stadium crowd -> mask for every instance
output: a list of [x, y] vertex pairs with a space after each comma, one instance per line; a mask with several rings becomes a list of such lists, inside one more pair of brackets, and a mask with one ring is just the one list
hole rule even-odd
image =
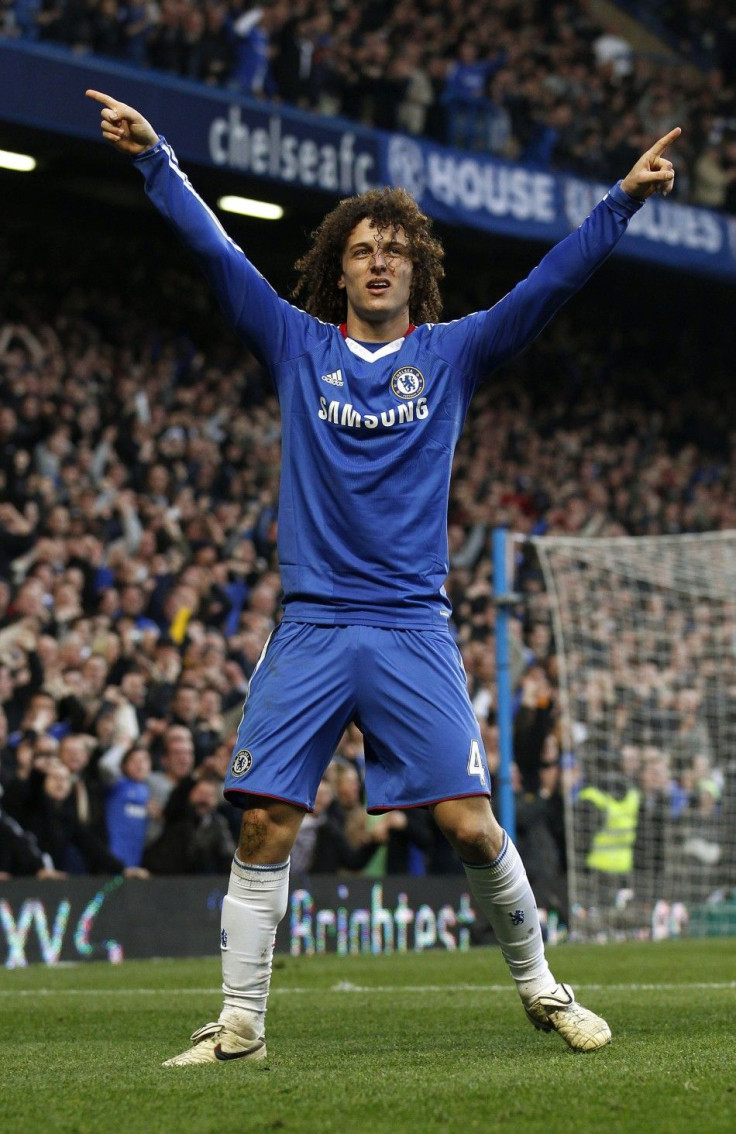
[[678, 198], [694, 203], [736, 212], [736, 24], [727, 5], [716, 0], [658, 5], [660, 20], [669, 21], [679, 55], [650, 56], [636, 52], [617, 27], [597, 24], [585, 0], [559, 0], [551, 5], [533, 0], [479, 0], [468, 6], [453, 0], [367, 0], [349, 5], [342, 0], [274, 0], [257, 6], [238, 0], [5, 0], [0, 4], [0, 34], [64, 45], [76, 53], [90, 52], [319, 113], [344, 116], [378, 128], [397, 130], [544, 167], [611, 181], [675, 122], [684, 128], [678, 147]]
[[733, 7], [728, 0], [621, 0], [620, 6], [662, 37], [684, 56], [697, 58], [705, 66], [732, 66], [735, 60], [734, 51], [736, 47], [736, 24]]

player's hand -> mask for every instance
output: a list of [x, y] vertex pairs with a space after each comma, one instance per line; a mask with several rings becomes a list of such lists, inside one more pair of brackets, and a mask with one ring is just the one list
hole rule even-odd
[[672, 163], [664, 157], [667, 147], [681, 135], [681, 127], [676, 127], [667, 134], [658, 140], [650, 149], [645, 152], [622, 182], [622, 187], [630, 196], [643, 201], [656, 192], [663, 196], [667, 196], [672, 191], [675, 175]]
[[113, 145], [119, 152], [134, 156], [141, 153], [155, 144], [158, 140], [158, 136], [149, 122], [135, 109], [104, 93], [90, 89], [85, 92], [87, 96], [102, 104], [101, 117], [101, 127], [103, 139]]

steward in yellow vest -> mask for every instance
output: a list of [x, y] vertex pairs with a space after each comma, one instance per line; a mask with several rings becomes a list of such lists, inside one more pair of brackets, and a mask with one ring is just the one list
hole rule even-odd
[[589, 868], [608, 874], [627, 874], [633, 870], [633, 855], [640, 798], [640, 792], [631, 786], [622, 799], [589, 785], [580, 792], [578, 799], [593, 804], [603, 815], [603, 826], [593, 837], [591, 848], [586, 857], [586, 863]]

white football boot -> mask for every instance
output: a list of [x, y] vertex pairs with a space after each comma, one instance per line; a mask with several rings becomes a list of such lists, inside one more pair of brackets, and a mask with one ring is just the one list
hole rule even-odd
[[180, 1054], [165, 1061], [163, 1067], [180, 1067], [209, 1063], [228, 1062], [234, 1060], [250, 1060], [255, 1061], [265, 1059], [267, 1052], [264, 1038], [255, 1034], [252, 1022], [245, 1013], [223, 1010], [221, 1021], [208, 1023], [193, 1033], [191, 1037], [192, 1046]]
[[574, 1051], [587, 1052], [599, 1049], [611, 1041], [611, 1031], [606, 1021], [576, 1002], [572, 988], [566, 984], [558, 984], [546, 993], [539, 995], [524, 1005], [527, 1016], [536, 1028], [545, 1032], [556, 1031]]

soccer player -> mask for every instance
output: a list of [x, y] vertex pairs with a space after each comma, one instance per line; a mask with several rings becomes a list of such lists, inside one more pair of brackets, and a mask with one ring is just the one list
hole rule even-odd
[[494, 930], [529, 1019], [541, 1031], [555, 1031], [576, 1051], [593, 1051], [611, 1040], [607, 1022], [577, 1003], [570, 985], [557, 983], [547, 964], [533, 895], [517, 851], [491, 813], [488, 768], [458, 649], [447, 626], [451, 608], [442, 584], [448, 569], [446, 518], [452, 458], [475, 387], [524, 348], [607, 257], [648, 195], [671, 191], [675, 172], [664, 151], [680, 132], [678, 127], [656, 142], [572, 234], [550, 251], [531, 274], [491, 309], [439, 324], [443, 251], [413, 198], [402, 189], [375, 190], [344, 200], [326, 216], [297, 268], [300, 309], [279, 298], [193, 189], [168, 142], [133, 108], [104, 93], [87, 91], [101, 106], [102, 137], [136, 162], [152, 202], [198, 259], [229, 321], [268, 369], [279, 397], [282, 420], [282, 459], [278, 537], [284, 612], [254, 671], [226, 784], [226, 797], [243, 809], [241, 834], [222, 911], [221, 939], [224, 1004], [218, 1020], [195, 1031], [189, 1048], [165, 1063], [166, 1067], [265, 1058], [264, 1024], [276, 927], [287, 909], [289, 853], [305, 812], [312, 810], [316, 789], [345, 727], [354, 720], [365, 736], [367, 805], [370, 811], [427, 806], [464, 863], [471, 890]]

